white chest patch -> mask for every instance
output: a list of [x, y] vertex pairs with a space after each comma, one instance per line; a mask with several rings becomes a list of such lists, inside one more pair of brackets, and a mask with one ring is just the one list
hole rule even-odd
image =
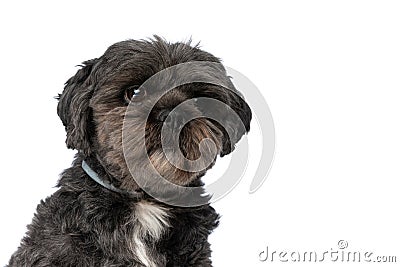
[[168, 216], [169, 217], [167, 209], [150, 202], [146, 201], [139, 201], [135, 206], [134, 218], [135, 222], [135, 228], [133, 238], [133, 244], [131, 244], [131, 247], [134, 251], [137, 257], [142, 263], [143, 265], [153, 267], [151, 266], [156, 266], [149, 255], [149, 247], [145, 244], [144, 239], [148, 240], [155, 241], [159, 240], [162, 235], [167, 229], [169, 226]]

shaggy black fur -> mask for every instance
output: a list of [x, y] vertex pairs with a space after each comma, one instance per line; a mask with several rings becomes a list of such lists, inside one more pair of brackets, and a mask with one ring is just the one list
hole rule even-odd
[[[64, 91], [59, 97], [58, 113], [67, 131], [67, 147], [79, 150], [72, 166], [63, 172], [58, 183], [59, 190], [39, 204], [36, 213], [20, 246], [10, 259], [9, 266], [200, 266], [211, 266], [211, 250], [207, 240], [208, 236], [218, 224], [218, 215], [210, 205], [186, 208], [174, 207], [161, 203], [144, 193], [139, 197], [133, 197], [108, 190], [91, 179], [81, 167], [83, 159], [103, 178], [122, 190], [142, 192], [129, 172], [122, 154], [121, 130], [127, 104], [125, 99], [127, 90], [132, 85], [141, 84], [152, 75], [163, 69], [180, 63], [194, 61], [208, 61], [220, 63], [217, 58], [187, 43], [168, 43], [157, 36], [152, 41], [139, 41], [131, 40], [118, 43], [110, 47], [102, 57], [85, 62], [81, 69], [66, 84]], [[193, 97], [206, 96], [218, 99], [230, 106], [240, 116], [247, 132], [250, 126], [251, 112], [247, 104], [238, 94], [221, 87], [204, 84], [198, 84], [176, 89], [163, 104], [159, 104], [154, 110], [163, 112], [166, 108], [165, 103], [180, 102]], [[231, 152], [234, 144], [246, 132], [237, 132], [235, 140], [227, 140], [226, 131], [216, 122], [202, 118], [192, 125], [185, 126], [180, 145], [183, 152], [188, 158], [195, 158], [199, 155], [196, 147], [203, 137], [214, 139], [222, 156]], [[201, 177], [205, 172], [185, 172], [169, 165], [161, 164], [155, 160], [156, 169], [165, 175], [166, 179], [184, 186], [201, 186]], [[150, 141], [145, 144], [150, 155], [160, 152], [159, 122], [146, 123], [146, 136]], [[221, 69], [205, 73], [233, 86], [221, 64]], [[163, 218], [152, 218], [152, 212], [138, 209], [144, 203], [143, 207], [155, 208], [166, 216]], [[146, 228], [146, 220], [154, 221], [156, 226], [164, 226], [158, 230]], [[142, 245], [149, 260], [146, 265], [139, 252]], [[150, 89], [145, 98], [151, 98], [154, 93]], [[135, 152], [133, 148], [130, 156], [135, 159]], [[160, 114], [156, 112], [154, 116], [158, 118]]]
[[[80, 165], [82, 159], [78, 157], [74, 162], [72, 167], [64, 171], [58, 185], [60, 189], [55, 193], [39, 204], [31, 225], [28, 226], [28, 234], [23, 238], [20, 249], [12, 256], [9, 266], [143, 266], [137, 263], [137, 258], [130, 252], [127, 237], [132, 235], [135, 225], [131, 222], [132, 208], [137, 200], [125, 197], [101, 187], [84, 173]], [[218, 224], [218, 216], [214, 209], [208, 205], [197, 208], [175, 208], [171, 210], [171, 229], [164, 237], [155, 244], [153, 249], [160, 253], [154, 253], [153, 257], [157, 257], [157, 266], [211, 266], [210, 251], [207, 237]]]

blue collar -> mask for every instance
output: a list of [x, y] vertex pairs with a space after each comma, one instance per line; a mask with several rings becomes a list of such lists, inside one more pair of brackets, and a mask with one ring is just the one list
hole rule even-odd
[[82, 163], [82, 167], [83, 169], [90, 178], [100, 185], [109, 190], [118, 193], [128, 195], [131, 197], [135, 198], [139, 198], [143, 196], [143, 192], [139, 191], [127, 191], [117, 188], [112, 184], [101, 179], [97, 173], [91, 168], [90, 168], [88, 164], [83, 159]]

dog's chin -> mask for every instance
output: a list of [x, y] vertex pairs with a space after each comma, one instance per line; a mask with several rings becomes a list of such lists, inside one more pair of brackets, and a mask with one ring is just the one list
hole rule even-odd
[[201, 157], [194, 161], [184, 158], [183, 160], [174, 158], [177, 153], [172, 151], [169, 153], [161, 149], [156, 151], [149, 155], [150, 161], [158, 177], [161, 177], [166, 180], [177, 185], [183, 186], [187, 186], [195, 181], [205, 174], [205, 172], [213, 166], [215, 162], [217, 156], [215, 154], [212, 158], [208, 157], [205, 159], [201, 158]]
[[197, 119], [190, 122], [182, 129], [178, 135], [172, 130], [168, 131], [163, 143], [158, 134], [156, 138], [145, 141], [151, 144], [151, 151], [148, 150], [148, 157], [152, 166], [152, 169], [156, 172], [157, 176], [167, 180], [175, 184], [183, 186], [189, 185], [198, 178], [204, 175], [206, 171], [213, 166], [217, 157], [220, 153], [222, 149], [222, 142], [223, 134], [213, 123], [205, 119]]

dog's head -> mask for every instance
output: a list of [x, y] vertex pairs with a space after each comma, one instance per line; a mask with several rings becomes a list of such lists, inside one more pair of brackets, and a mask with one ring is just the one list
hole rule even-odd
[[[81, 69], [67, 81], [63, 93], [59, 96], [58, 113], [66, 129], [67, 135], [66, 143], [68, 148], [76, 149], [85, 157], [93, 157], [100, 161], [105, 170], [120, 182], [120, 186], [126, 189], [137, 189], [138, 185], [133, 178], [128, 166], [144, 167], [143, 150], [145, 150], [154, 168], [166, 179], [178, 185], [188, 185], [212, 166], [218, 154], [222, 156], [230, 153], [243, 134], [250, 130], [251, 110], [231, 82], [218, 58], [188, 43], [169, 43], [158, 37], [148, 41], [129, 40], [114, 44], [99, 58], [84, 62]], [[194, 161], [202, 157], [206, 160], [212, 159], [205, 169], [193, 171], [181, 168], [170, 162], [167, 158], [171, 159], [178, 152], [188, 160]], [[205, 62], [199, 67], [193, 66], [172, 70], [166, 75], [149, 80], [154, 75], [163, 70], [190, 62]], [[168, 91], [164, 85], [178, 79], [182, 75], [193, 78], [195, 82], [181, 84]], [[214, 107], [207, 101], [202, 105], [200, 99], [216, 99], [229, 108]], [[180, 151], [168, 152], [163, 145], [167, 144], [176, 140]], [[205, 114], [216, 114], [224, 120], [224, 125]], [[204, 138], [213, 142], [203, 142], [203, 150], [198, 148]], [[174, 116], [170, 116], [176, 106], [180, 107]], [[145, 146], [141, 149], [139, 143], [145, 138]], [[237, 116], [230, 116], [228, 111], [233, 111]], [[205, 81], [216, 81], [212, 83], [198, 81]], [[161, 134], [164, 126], [166, 131]], [[143, 130], [144, 136], [139, 135]], [[175, 134], [175, 139], [170, 136]]]

